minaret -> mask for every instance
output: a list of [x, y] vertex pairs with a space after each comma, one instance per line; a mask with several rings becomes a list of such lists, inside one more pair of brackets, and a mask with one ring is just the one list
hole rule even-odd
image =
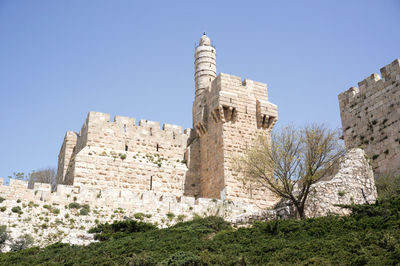
[[209, 87], [210, 83], [216, 76], [216, 53], [215, 49], [211, 44], [211, 42], [207, 35], [204, 33], [200, 40], [198, 45], [195, 51], [195, 96], [197, 97], [201, 95], [203, 91]]
[[193, 105], [193, 123], [195, 126], [199, 119], [199, 115], [202, 111], [202, 100], [204, 95], [204, 91], [210, 90], [209, 89], [211, 82], [215, 79], [216, 75], [216, 51], [207, 35], [204, 33], [200, 39], [199, 44], [196, 48], [195, 53], [195, 99]]

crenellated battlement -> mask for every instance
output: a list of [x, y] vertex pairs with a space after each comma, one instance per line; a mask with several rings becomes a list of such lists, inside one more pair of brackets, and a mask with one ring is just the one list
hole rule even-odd
[[[171, 137], [173, 140], [180, 136], [187, 136], [187, 134], [183, 131], [181, 126], [170, 124], [164, 123], [160, 128], [160, 122], [153, 121], [140, 119], [137, 125], [136, 119], [131, 117], [119, 116], [115, 116], [113, 121], [110, 121], [110, 114], [90, 111], [79, 135], [83, 135], [82, 131], [86, 131], [90, 129], [93, 130], [109, 128], [115, 129], [120, 128], [125, 134], [129, 131], [136, 131], [149, 136], [153, 136], [154, 134], [159, 133], [167, 137]], [[173, 135], [168, 133], [175, 133]]]
[[370, 158], [373, 158], [373, 164], [376, 176], [385, 174], [400, 173], [400, 168], [397, 163], [400, 159], [400, 135], [398, 131], [400, 121], [398, 110], [400, 106], [400, 60], [396, 59], [391, 63], [381, 69], [381, 76], [375, 73], [366, 78], [358, 83], [358, 87], [352, 87], [346, 91], [338, 95], [341, 114], [344, 141], [348, 148], [359, 147], [363, 147]]
[[374, 73], [368, 77], [358, 83], [358, 87], [352, 87], [346, 91], [341, 93], [338, 97], [340, 102], [341, 102], [345, 105], [351, 101], [355, 101], [357, 98], [362, 100], [364, 95], [368, 97], [373, 94], [374, 94], [396, 82], [400, 82], [400, 60], [396, 59], [391, 63], [380, 69], [381, 75]]

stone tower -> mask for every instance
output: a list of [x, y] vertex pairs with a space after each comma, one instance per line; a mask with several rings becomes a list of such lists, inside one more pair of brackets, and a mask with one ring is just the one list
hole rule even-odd
[[208, 92], [212, 81], [216, 78], [216, 52], [215, 48], [211, 45], [211, 41], [204, 33], [199, 42], [199, 44], [196, 48], [194, 58], [195, 56], [195, 99], [193, 105], [193, 126], [199, 125], [200, 121], [196, 120], [202, 116], [200, 113], [204, 111], [204, 92]]
[[277, 120], [277, 106], [268, 102], [267, 88], [266, 84], [248, 80], [242, 81], [240, 77], [223, 74], [216, 75], [216, 51], [207, 36], [203, 35], [195, 52], [195, 99], [193, 105], [193, 131], [189, 140], [188, 154], [187, 156], [189, 169], [184, 190], [200, 197], [211, 198], [220, 198], [259, 204], [265, 207], [273, 204], [276, 200], [269, 191], [262, 189], [258, 186], [247, 181], [234, 170], [233, 159], [246, 151], [258, 133], [263, 131], [269, 134]]

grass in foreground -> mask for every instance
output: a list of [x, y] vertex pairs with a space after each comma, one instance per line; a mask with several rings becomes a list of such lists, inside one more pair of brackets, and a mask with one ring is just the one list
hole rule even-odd
[[312, 264], [325, 265], [392, 265], [400, 262], [400, 196], [380, 201], [373, 205], [365, 205], [351, 206], [354, 214], [349, 217], [334, 216], [301, 220], [285, 220], [257, 223], [250, 228], [233, 229], [230, 224], [217, 217], [209, 217], [181, 223], [166, 229], [158, 229], [151, 225], [138, 222], [121, 222], [110, 225], [101, 225], [91, 230], [98, 233], [97, 238], [103, 241], [84, 247], [58, 243], [42, 249], [36, 247], [16, 252], [0, 254], [0, 265], [35, 265], [42, 264], [89, 265], [208, 265], [212, 264], [223, 265], [276, 265], [287, 264], [308, 265]]

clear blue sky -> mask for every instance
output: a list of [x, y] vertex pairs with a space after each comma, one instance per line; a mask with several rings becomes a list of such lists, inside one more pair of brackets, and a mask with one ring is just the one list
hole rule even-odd
[[363, 79], [400, 56], [400, 0], [319, 1], [114, 1], [28, 0], [24, 1], [0, 0], [0, 112], [2, 116], [0, 135], [0, 176], [6, 177], [17, 171], [29, 172], [42, 167], [55, 166], [64, 135], [67, 130], [79, 131], [89, 111], [96, 111], [175, 124], [191, 128], [191, 108], [194, 95], [193, 64], [194, 44], [205, 30], [216, 46], [218, 71], [262, 82], [268, 84], [270, 101], [279, 106], [279, 124], [295, 123], [299, 125], [310, 122], [322, 122], [334, 127], [341, 127], [337, 95]]

